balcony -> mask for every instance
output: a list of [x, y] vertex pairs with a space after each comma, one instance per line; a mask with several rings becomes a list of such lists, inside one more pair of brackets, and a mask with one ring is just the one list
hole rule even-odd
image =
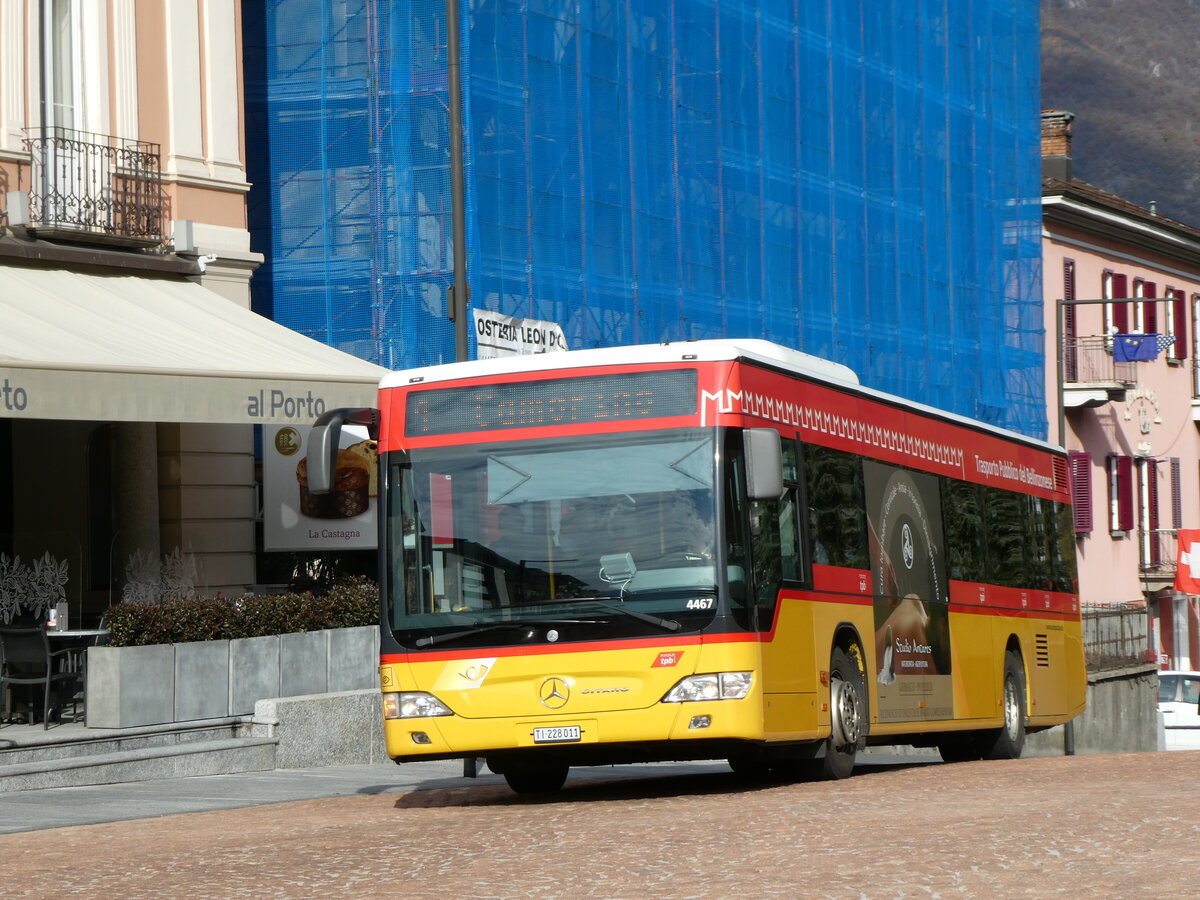
[[56, 127], [38, 130], [24, 141], [31, 163], [27, 228], [39, 237], [80, 242], [144, 248], [157, 246], [165, 242], [166, 203], [162, 187], [159, 144]]
[[1123, 400], [1127, 389], [1137, 382], [1136, 362], [1119, 362], [1113, 359], [1111, 343], [1105, 336], [1064, 337], [1062, 341], [1063, 367], [1063, 403], [1066, 408], [1096, 407], [1109, 402]]
[[1139, 531], [1140, 545], [1140, 569], [1141, 579], [1146, 590], [1157, 590], [1174, 584], [1178, 557], [1178, 534], [1175, 528]]

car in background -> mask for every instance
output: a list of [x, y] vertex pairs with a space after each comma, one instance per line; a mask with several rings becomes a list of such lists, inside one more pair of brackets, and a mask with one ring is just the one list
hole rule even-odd
[[1166, 750], [1191, 750], [1200, 749], [1200, 671], [1160, 671], [1159, 676], [1159, 699], [1158, 708], [1164, 725]]

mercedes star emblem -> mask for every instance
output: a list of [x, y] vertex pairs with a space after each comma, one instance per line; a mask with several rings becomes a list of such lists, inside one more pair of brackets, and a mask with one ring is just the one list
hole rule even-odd
[[539, 692], [540, 699], [544, 706], [550, 709], [560, 709], [569, 701], [570, 689], [565, 680], [559, 677], [549, 677], [542, 682]]

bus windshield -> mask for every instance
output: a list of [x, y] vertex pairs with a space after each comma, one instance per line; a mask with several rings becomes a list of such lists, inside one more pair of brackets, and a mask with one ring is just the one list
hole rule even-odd
[[562, 438], [531, 444], [501, 443], [414, 450], [389, 464], [388, 531], [392, 545], [387, 596], [389, 621], [402, 645], [420, 647], [452, 642], [459, 646], [510, 643], [553, 630], [552, 640], [583, 640], [695, 630], [711, 621], [716, 609], [716, 534], [714, 519], [715, 436], [711, 429]]

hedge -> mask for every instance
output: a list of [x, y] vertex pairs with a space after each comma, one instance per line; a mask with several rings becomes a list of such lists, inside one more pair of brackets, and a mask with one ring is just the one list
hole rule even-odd
[[120, 603], [108, 609], [106, 619], [110, 646], [133, 646], [253, 637], [277, 634], [371, 625], [379, 622], [379, 588], [371, 579], [359, 578], [335, 586], [326, 594], [247, 595], [235, 598], [196, 598], [152, 604]]

